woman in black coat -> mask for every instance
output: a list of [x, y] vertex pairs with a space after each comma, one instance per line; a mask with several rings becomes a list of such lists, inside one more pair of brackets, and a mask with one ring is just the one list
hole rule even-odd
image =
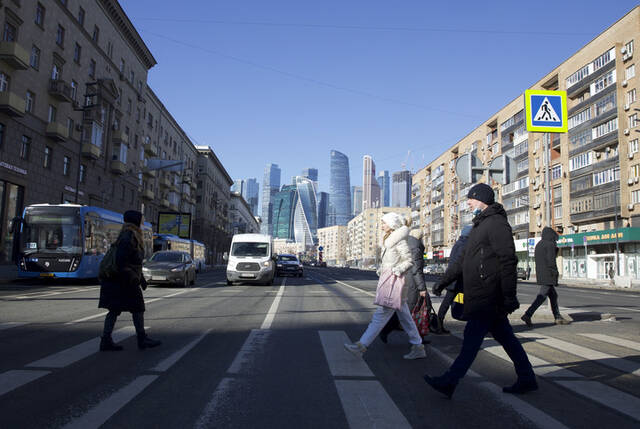
[[146, 290], [146, 282], [142, 274], [142, 264], [144, 257], [144, 246], [140, 227], [142, 220], [142, 213], [132, 210], [124, 213], [124, 224], [117, 239], [116, 264], [118, 268], [118, 274], [113, 278], [101, 279], [100, 297], [98, 307], [110, 310], [105, 318], [103, 334], [100, 345], [100, 351], [121, 351], [123, 347], [115, 344], [111, 336], [118, 316], [124, 311], [131, 312], [137, 335], [138, 345], [140, 349], [155, 347], [161, 344], [161, 342], [150, 338], [146, 335], [144, 327], [144, 316], [145, 306], [141, 288]]

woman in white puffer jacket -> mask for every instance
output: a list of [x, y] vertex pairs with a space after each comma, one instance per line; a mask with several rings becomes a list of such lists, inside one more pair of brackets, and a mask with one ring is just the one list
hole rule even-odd
[[[387, 307], [379, 306], [374, 313], [371, 321], [359, 341], [353, 344], [344, 344], [345, 348], [355, 355], [360, 356], [364, 353], [395, 312], [398, 317], [403, 328], [408, 335], [411, 346], [410, 352], [402, 357], [406, 359], [416, 359], [426, 357], [422, 339], [413, 320], [407, 304], [406, 288], [403, 288], [401, 309], [397, 310]], [[382, 260], [378, 275], [388, 270], [392, 271], [394, 275], [401, 277], [408, 273], [413, 264], [412, 257], [408, 244], [409, 229], [405, 224], [404, 219], [401, 215], [394, 213], [386, 213], [382, 218], [382, 229], [385, 235], [382, 244]]]

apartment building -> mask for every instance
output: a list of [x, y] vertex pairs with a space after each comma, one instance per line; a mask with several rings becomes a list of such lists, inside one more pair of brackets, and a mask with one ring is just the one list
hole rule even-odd
[[[520, 266], [535, 266], [529, 251], [539, 238], [542, 228], [548, 224], [560, 232], [560, 273], [566, 278], [606, 278], [617, 257], [620, 275], [640, 280], [640, 155], [638, 149], [640, 104], [636, 98], [638, 86], [634, 53], [634, 39], [640, 32], [640, 7], [636, 7], [564, 62], [527, 89], [567, 90], [569, 131], [565, 134], [528, 133], [525, 126], [524, 97], [520, 95], [413, 176], [412, 199], [413, 220], [420, 223], [424, 231], [428, 258], [447, 257], [463, 226], [472, 220], [465, 202], [470, 184], [460, 182], [454, 169], [459, 155], [474, 154], [485, 166], [499, 155], [507, 155], [514, 163], [517, 178], [506, 185], [490, 180], [498, 200], [504, 205], [512, 228]], [[547, 167], [549, 175], [548, 184], [544, 181]], [[545, 147], [550, 155], [545, 157]], [[488, 182], [484, 176], [479, 181]]]
[[231, 231], [233, 234], [252, 233], [259, 233], [259, 226], [257, 221], [252, 212], [251, 208], [242, 195], [238, 193], [231, 193], [230, 215], [229, 215], [231, 226]]
[[347, 244], [348, 246], [347, 226], [343, 225], [337, 225], [318, 229], [318, 235], [319, 247], [323, 247], [323, 260], [329, 265], [342, 265], [346, 263], [347, 257]]
[[395, 207], [381, 207], [377, 208], [369, 208], [364, 210], [350, 221], [347, 223], [347, 242], [346, 253], [347, 263], [353, 267], [357, 266], [362, 267], [379, 264], [381, 256], [381, 243], [382, 237], [381, 228], [382, 216], [387, 213], [394, 212], [404, 216], [408, 220], [411, 215], [411, 209], [408, 207], [401, 208]]

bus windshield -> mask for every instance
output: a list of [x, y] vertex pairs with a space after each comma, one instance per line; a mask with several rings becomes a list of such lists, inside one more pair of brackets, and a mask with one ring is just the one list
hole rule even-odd
[[27, 213], [25, 217], [25, 221], [22, 234], [22, 252], [26, 255], [36, 253], [77, 254], [82, 254], [82, 236], [79, 218], [76, 214], [58, 214], [52, 213], [40, 214], [36, 213], [32, 214]]
[[231, 256], [268, 256], [269, 243], [263, 242], [238, 242], [233, 244], [232, 249]]

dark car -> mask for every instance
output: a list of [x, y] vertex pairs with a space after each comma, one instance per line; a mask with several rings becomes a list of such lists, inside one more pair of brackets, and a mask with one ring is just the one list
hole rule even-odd
[[289, 275], [294, 275], [299, 277], [303, 277], [303, 267], [302, 263], [298, 260], [297, 256], [290, 254], [281, 254], [277, 256], [276, 265], [276, 276]]
[[186, 287], [195, 283], [196, 277], [196, 267], [191, 257], [188, 253], [179, 251], [160, 251], [155, 253], [147, 260], [143, 263], [143, 274], [148, 284], [177, 284]]
[[525, 280], [527, 277], [526, 269], [521, 267], [517, 267], [517, 278]]

